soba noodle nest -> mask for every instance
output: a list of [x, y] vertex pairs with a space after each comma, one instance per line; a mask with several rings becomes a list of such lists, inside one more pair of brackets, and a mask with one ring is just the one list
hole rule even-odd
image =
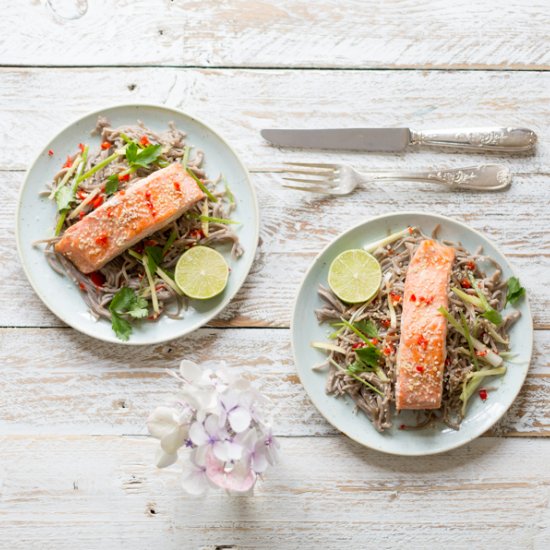
[[[391, 293], [403, 294], [406, 273], [411, 259], [420, 242], [428, 237], [416, 230], [385, 248], [380, 248], [372, 254], [379, 260], [382, 269], [383, 281], [379, 294], [370, 302], [351, 306], [340, 301], [331, 290], [321, 286], [318, 293], [326, 305], [315, 312], [319, 322], [337, 322], [343, 319], [354, 322], [370, 320], [378, 327], [380, 345], [388, 354], [382, 353], [381, 368], [389, 381], [385, 382], [374, 372], [361, 372], [358, 376], [378, 389], [383, 395], [376, 393], [344, 371], [355, 359], [353, 345], [361, 342], [359, 336], [345, 326], [336, 339], [331, 342], [344, 349], [346, 353], [331, 351], [327, 362], [314, 368], [319, 369], [328, 367], [326, 386], [327, 393], [339, 397], [347, 394], [354, 402], [357, 410], [363, 411], [380, 432], [391, 427], [394, 413], [396, 370], [396, 351], [399, 343], [402, 303], [393, 301], [391, 305], [395, 311], [395, 326], [388, 326], [391, 317], [389, 301]], [[463, 418], [461, 395], [464, 381], [473, 368], [467, 343], [458, 331], [449, 324], [446, 344], [447, 357], [443, 380], [443, 394], [441, 410], [419, 411], [417, 425], [405, 427], [411, 429], [428, 426], [438, 419], [454, 429], [458, 429]], [[471, 254], [459, 243], [440, 241], [456, 249], [456, 256], [451, 275], [451, 287], [461, 287], [461, 283], [471, 273], [481, 284], [481, 289], [492, 307], [499, 312], [505, 307], [507, 289], [500, 266], [492, 259], [483, 255], [480, 249]], [[470, 330], [475, 332], [478, 339], [495, 352], [507, 350], [509, 342], [508, 330], [520, 314], [516, 311], [505, 316], [502, 323], [496, 327], [491, 322], [476, 315], [473, 306], [466, 304], [449, 290], [449, 312], [457, 319], [462, 313], [467, 320]], [[479, 264], [488, 262], [495, 268], [490, 277], [480, 270]], [[332, 361], [341, 366], [337, 368]]]

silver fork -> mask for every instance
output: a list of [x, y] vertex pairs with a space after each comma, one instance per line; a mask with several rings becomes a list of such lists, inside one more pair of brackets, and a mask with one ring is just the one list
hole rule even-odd
[[435, 170], [431, 171], [396, 171], [386, 170], [367, 172], [360, 172], [345, 164], [331, 164], [290, 162], [284, 164], [290, 167], [284, 172], [295, 177], [283, 177], [283, 180], [307, 184], [299, 186], [283, 183], [285, 187], [312, 192], [339, 195], [349, 194], [361, 183], [366, 183], [381, 180], [397, 180], [431, 182], [443, 184], [453, 189], [466, 189], [482, 191], [492, 191], [502, 189], [510, 185], [512, 178], [511, 172], [506, 166], [495, 164], [487, 164], [464, 168]]

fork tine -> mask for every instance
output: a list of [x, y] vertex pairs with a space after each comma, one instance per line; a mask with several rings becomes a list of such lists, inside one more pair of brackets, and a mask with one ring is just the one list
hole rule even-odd
[[296, 162], [286, 162], [282, 164], [297, 166], [309, 167], [318, 168], [327, 168], [334, 169], [339, 168], [337, 164], [310, 163]]
[[297, 178], [293, 178], [283, 177], [282, 180], [297, 182], [301, 183], [318, 184], [323, 185], [329, 187], [333, 187], [337, 185], [337, 183], [331, 180], [327, 179], [313, 179]]
[[288, 188], [297, 190], [306, 191], [323, 194], [331, 194], [332, 192], [330, 188], [315, 186], [308, 187], [304, 186], [297, 186], [286, 184], [282, 184], [282, 186]]

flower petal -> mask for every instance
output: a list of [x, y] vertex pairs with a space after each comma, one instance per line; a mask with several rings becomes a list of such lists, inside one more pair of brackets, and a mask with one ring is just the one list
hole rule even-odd
[[178, 424], [176, 414], [174, 410], [168, 407], [157, 407], [150, 415], [146, 423], [149, 433], [155, 438], [160, 439], [169, 433], [173, 431]]
[[207, 443], [209, 439], [209, 437], [204, 428], [203, 423], [199, 422], [194, 422], [191, 426], [189, 430], [189, 437], [194, 444], [199, 446], [203, 445]]
[[227, 442], [223, 441], [218, 441], [212, 445], [212, 449], [214, 454], [220, 461], [225, 462], [229, 460], [229, 455], [228, 451]]
[[180, 375], [187, 381], [192, 384], [200, 381], [202, 376], [202, 368], [194, 362], [187, 360], [182, 360], [180, 364]]
[[207, 476], [204, 470], [193, 466], [193, 469], [190, 469], [184, 472], [182, 479], [182, 486], [185, 491], [192, 495], [198, 496], [204, 494], [208, 490], [209, 486]]
[[228, 413], [229, 424], [234, 431], [238, 433], [245, 431], [250, 425], [251, 419], [251, 415], [248, 409], [244, 407], [239, 406]]
[[156, 452], [155, 460], [155, 464], [157, 468], [164, 468], [169, 466], [173, 464], [177, 461], [178, 456], [176, 453], [172, 454], [166, 453], [160, 448]]
[[179, 426], [174, 430], [164, 436], [161, 440], [161, 447], [163, 451], [169, 454], [177, 453], [177, 450], [183, 446], [188, 436], [188, 428], [187, 424], [182, 426]]
[[269, 465], [266, 449], [266, 445], [262, 442], [257, 442], [255, 450], [251, 457], [251, 468], [257, 473], [262, 473], [266, 470]]

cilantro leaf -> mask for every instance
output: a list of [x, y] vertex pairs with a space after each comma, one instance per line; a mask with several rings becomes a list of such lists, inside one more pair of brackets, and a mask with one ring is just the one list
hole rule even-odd
[[378, 363], [381, 356], [380, 350], [374, 346], [367, 346], [355, 350], [356, 355], [361, 361], [370, 366], [374, 368], [378, 367]]
[[136, 299], [135, 291], [128, 287], [123, 287], [115, 294], [109, 306], [109, 310], [112, 312], [125, 312], [132, 304]]
[[148, 312], [147, 305], [147, 301], [143, 298], [138, 296], [134, 290], [128, 287], [123, 287], [115, 294], [109, 305], [109, 309], [112, 317], [112, 328], [118, 338], [127, 342], [132, 331], [132, 327], [130, 322], [121, 316], [126, 314], [134, 318], [142, 318], [146, 316]]
[[131, 153], [133, 160], [128, 159], [131, 165], [136, 165], [142, 167], [148, 167], [148, 165], [156, 161], [160, 155], [162, 151], [162, 147], [159, 143], [158, 145], [150, 145], [135, 154], [135, 158], [133, 152]]
[[498, 325], [503, 322], [502, 321], [502, 317], [500, 313], [494, 309], [490, 308], [482, 314], [482, 318], [483, 317], [487, 319], [491, 322], [496, 325]]
[[118, 191], [119, 183], [118, 174], [112, 174], [107, 178], [107, 182], [105, 186], [105, 192], [107, 195], [111, 195]]
[[358, 360], [349, 365], [347, 368], [348, 371], [353, 374], [359, 374], [366, 371], [371, 370], [367, 368], [367, 367], [362, 361]]
[[136, 142], [132, 141], [127, 145], [126, 149], [126, 153], [125, 151], [126, 158], [130, 164], [131, 165], [135, 163], [138, 152], [138, 146]]
[[507, 282], [508, 290], [507, 295], [507, 299], [506, 303], [510, 303], [515, 305], [525, 294], [525, 288], [521, 286], [519, 279], [516, 277], [511, 277]]
[[373, 321], [369, 319], [365, 321], [365, 320], [354, 323], [355, 327], [364, 334], [371, 338], [376, 338], [379, 336], [377, 328]]
[[126, 320], [122, 318], [116, 313], [111, 312], [112, 318], [112, 328], [118, 338], [123, 341], [127, 341], [132, 331], [131, 324]]
[[55, 192], [55, 198], [59, 212], [68, 209], [73, 199], [73, 194], [72, 189], [68, 186], [64, 186], [60, 188]]
[[168, 251], [171, 247], [175, 241], [177, 237], [177, 233], [175, 229], [173, 229], [170, 234], [162, 250], [162, 255], [164, 256]]
[[147, 258], [148, 265], [151, 275], [155, 273], [158, 266], [162, 261], [163, 255], [163, 250], [158, 246], [148, 246], [144, 248], [144, 252]]
[[132, 304], [130, 309], [128, 310], [128, 314], [132, 317], [137, 319], [146, 317], [148, 314], [148, 307], [147, 309], [148, 304], [146, 300], [141, 297], [137, 297], [136, 301]]

